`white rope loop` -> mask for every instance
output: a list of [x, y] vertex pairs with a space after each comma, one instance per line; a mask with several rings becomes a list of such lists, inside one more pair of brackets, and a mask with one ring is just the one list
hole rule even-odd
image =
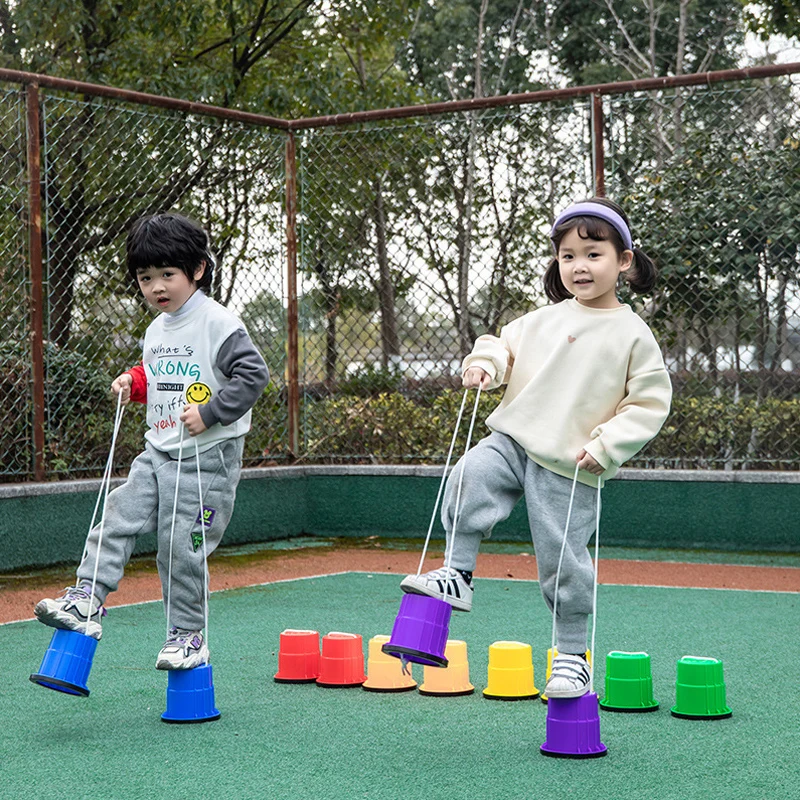
[[166, 640], [169, 640], [170, 629], [171, 599], [171, 582], [174, 534], [176, 519], [179, 487], [180, 481], [182, 457], [182, 446], [184, 430], [183, 422], [179, 422], [179, 447], [177, 463], [176, 482], [173, 505], [169, 543], [168, 572], [166, 606], [166, 623], [167, 629]]
[[462, 400], [450, 445], [432, 514], [416, 575], [420, 576], [429, 544], [437, 513], [446, 480], [451, 459], [457, 437], [459, 431], [468, 393], [464, 392]]
[[593, 594], [592, 617], [591, 651], [592, 655], [590, 667], [590, 692], [594, 692], [594, 669], [596, 660], [595, 653], [595, 636], [596, 630], [597, 608], [598, 575], [599, 555], [599, 540], [601, 508], [601, 483], [598, 478], [596, 512], [595, 540], [594, 577]]
[[[590, 692], [594, 692], [594, 665], [596, 660], [595, 645], [597, 606], [598, 563], [601, 502], [601, 488], [600, 479], [598, 479], [595, 530], [595, 555], [593, 569], [592, 629], [591, 636]], [[553, 600], [553, 617], [551, 641], [551, 653], [556, 654], [556, 631], [557, 605], [560, 576], [570, 523], [579, 468], [576, 464], [572, 483], [567, 516], [557, 568]]]
[[[208, 646], [209, 592], [209, 575], [207, 559], [206, 527], [205, 522], [200, 463], [199, 445], [196, 438], [194, 442], [200, 512], [199, 516], [201, 525], [204, 565], [203, 571], [205, 584], [204, 593], [204, 625], [206, 646]], [[167, 628], [167, 639], [169, 639], [170, 632], [171, 594], [171, 582], [173, 555], [174, 532], [176, 523], [182, 456], [182, 447], [184, 428], [183, 423], [179, 423], [180, 427], [179, 452], [176, 479], [176, 483], [170, 533], [167, 590], [166, 606]]]
[[560, 576], [570, 523], [579, 468], [576, 463], [575, 470], [572, 483], [565, 528], [558, 562], [556, 576], [553, 599], [553, 617], [551, 637], [551, 651], [555, 657], [556, 635], [556, 624], [558, 601], [558, 592], [560, 580]]
[[[101, 548], [102, 544], [107, 504], [115, 449], [122, 418], [125, 408], [122, 402], [122, 393], [117, 393], [117, 399], [111, 445], [103, 476], [101, 480], [98, 496], [89, 529], [90, 534], [94, 527], [97, 514], [102, 497], [103, 501], [103, 510], [99, 529], [95, 563], [93, 573], [87, 618], [83, 634], [88, 635], [88, 628], [92, 613], [92, 605], [95, 595]], [[97, 622], [102, 625], [100, 615]]]
[[202, 540], [204, 563], [204, 618], [205, 638], [206, 646], [208, 646], [209, 593], [209, 583], [210, 579], [209, 575], [207, 559], [206, 530], [203, 497], [201, 479], [199, 445], [195, 437], [195, 452], [200, 512], [199, 516], [201, 523]]
[[[452, 555], [457, 527], [464, 470], [465, 470], [465, 460], [462, 460], [462, 468], [459, 474], [452, 529], [446, 564], [446, 574], [448, 574], [451, 565]], [[478, 408], [481, 392], [481, 384], [479, 383], [477, 387], [476, 395], [465, 447], [462, 459], [465, 459], [469, 450]]]

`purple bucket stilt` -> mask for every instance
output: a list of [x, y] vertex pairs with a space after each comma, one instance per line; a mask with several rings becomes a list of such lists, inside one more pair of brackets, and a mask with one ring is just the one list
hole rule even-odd
[[600, 739], [600, 729], [599, 710], [597, 694], [592, 692], [576, 698], [549, 698], [546, 725], [546, 741], [540, 748], [540, 752], [545, 756], [579, 759], [594, 758], [606, 755], [607, 749]]
[[402, 660], [435, 667], [446, 667], [448, 662], [445, 656], [445, 649], [449, 632], [449, 622], [453, 606], [440, 599], [418, 594], [404, 594], [392, 631], [389, 642], [382, 646], [382, 651]]
[[90, 694], [87, 682], [98, 640], [77, 631], [62, 629], [56, 629], [53, 633], [50, 644], [45, 654], [38, 673], [30, 675], [30, 680], [39, 685], [68, 694], [86, 697]]

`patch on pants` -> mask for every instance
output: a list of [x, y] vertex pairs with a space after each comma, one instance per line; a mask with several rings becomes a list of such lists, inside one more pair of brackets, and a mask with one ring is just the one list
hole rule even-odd
[[[203, 529], [207, 529], [211, 527], [216, 514], [216, 510], [210, 507], [203, 506], [202, 514], [199, 511], [195, 524], [203, 526]], [[201, 532], [192, 532], [192, 542], [193, 550], [196, 552], [203, 542], [203, 533], [201, 528]]]

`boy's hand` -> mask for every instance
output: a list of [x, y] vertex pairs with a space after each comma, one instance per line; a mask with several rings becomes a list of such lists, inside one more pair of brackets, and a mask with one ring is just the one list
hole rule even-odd
[[462, 380], [463, 387], [467, 389], [476, 388], [480, 385], [482, 390], [487, 388], [491, 380], [489, 373], [479, 367], [470, 367], [463, 373]]
[[184, 426], [191, 436], [195, 436], [201, 433], [207, 429], [200, 414], [198, 405], [194, 404], [187, 404], [180, 415], [180, 419]]
[[582, 449], [575, 458], [579, 468], [589, 472], [595, 475], [602, 475], [605, 470], [585, 449]]
[[130, 401], [132, 381], [132, 375], [125, 373], [116, 378], [111, 385], [112, 392], [116, 395], [121, 395], [121, 405], [127, 405]]

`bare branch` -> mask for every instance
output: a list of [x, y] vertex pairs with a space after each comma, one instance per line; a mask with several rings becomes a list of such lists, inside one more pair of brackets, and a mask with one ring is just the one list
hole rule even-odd
[[494, 88], [493, 95], [497, 95], [500, 90], [512, 49], [516, 45], [517, 37], [517, 29], [518, 23], [523, 11], [524, 4], [524, 0], [520, 0], [517, 7], [512, 23], [509, 39], [509, 44], [504, 53], [502, 63], [496, 79]]
[[618, 29], [625, 39], [632, 51], [640, 60], [642, 64], [649, 72], [650, 66], [650, 61], [636, 46], [629, 34], [624, 24], [619, 16], [616, 12], [613, 5], [613, 0], [605, 0], [605, 4], [614, 19]]

